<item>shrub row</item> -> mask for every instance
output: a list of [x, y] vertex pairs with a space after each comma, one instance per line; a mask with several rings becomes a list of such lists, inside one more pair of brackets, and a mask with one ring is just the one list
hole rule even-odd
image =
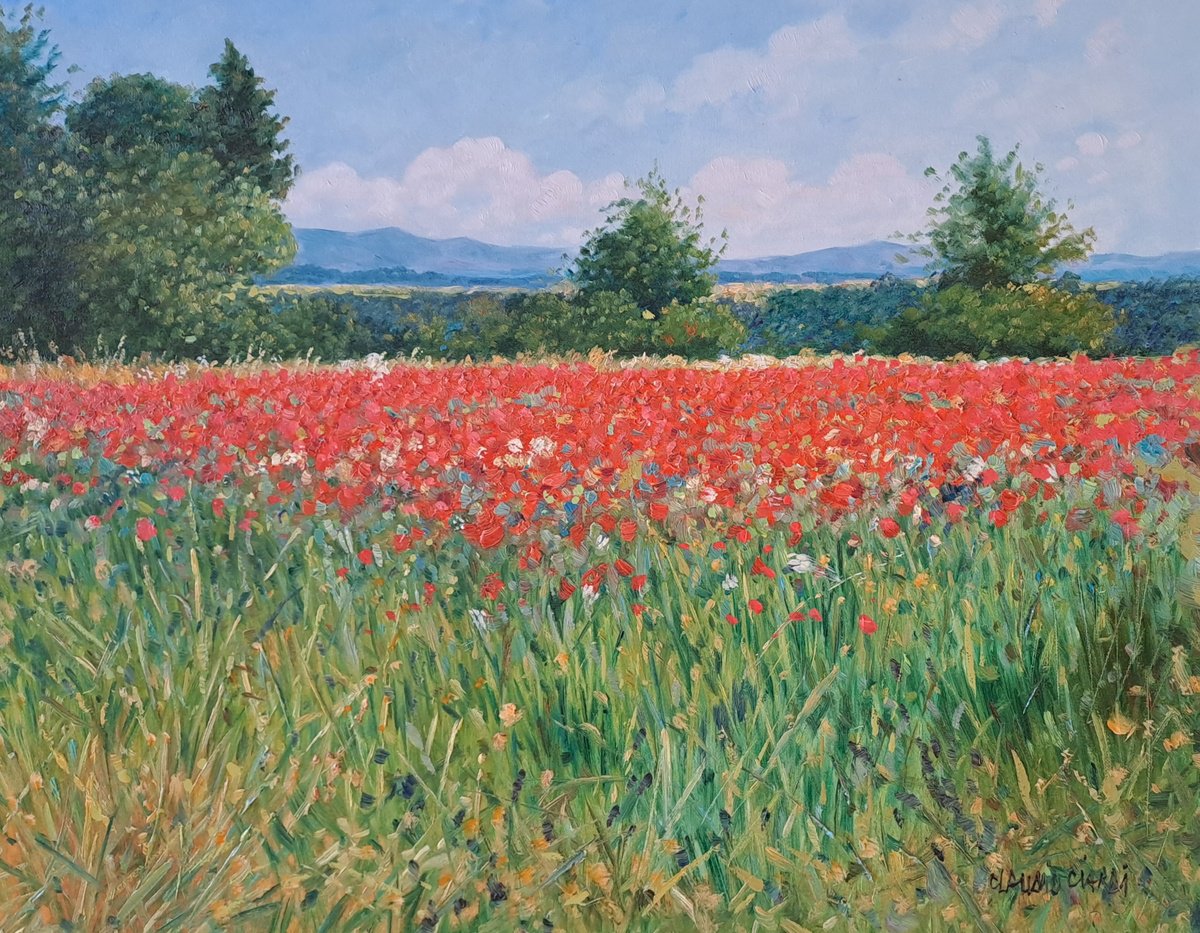
[[283, 357], [309, 350], [327, 360], [376, 352], [393, 356], [419, 354], [450, 359], [512, 357], [522, 353], [585, 353], [596, 347], [622, 355], [673, 354], [698, 359], [749, 351], [784, 356], [807, 349], [817, 352], [909, 352], [938, 357], [964, 352], [980, 357], [1060, 355], [1083, 351], [1093, 355], [1163, 355], [1200, 342], [1200, 279], [1188, 278], [1093, 287], [1067, 276], [1050, 285], [977, 291], [960, 286], [939, 290], [887, 276], [868, 285], [774, 290], [754, 300], [724, 298], [670, 306], [657, 316], [641, 310], [621, 294], [602, 293], [587, 301], [555, 292], [441, 291], [414, 289], [283, 290], [271, 293], [276, 322], [259, 348]]

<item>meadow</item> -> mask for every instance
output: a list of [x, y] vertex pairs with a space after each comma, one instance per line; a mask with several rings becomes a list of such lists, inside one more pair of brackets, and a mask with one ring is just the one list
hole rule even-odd
[[863, 356], [689, 365], [604, 359], [481, 365], [422, 363], [112, 367], [71, 364], [7, 367], [0, 380], [0, 929], [312, 930], [1027, 929], [1194, 929], [1200, 917], [1200, 353], [1165, 357], [945, 363]]

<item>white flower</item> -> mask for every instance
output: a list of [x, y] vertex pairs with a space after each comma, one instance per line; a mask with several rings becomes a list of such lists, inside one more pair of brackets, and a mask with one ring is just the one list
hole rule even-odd
[[485, 610], [479, 609], [470, 609], [469, 612], [470, 619], [481, 634], [485, 634], [489, 631], [491, 618], [489, 613]]
[[729, 592], [735, 589], [739, 586], [739, 580], [737, 576], [733, 574], [727, 574], [722, 584], [723, 589], [727, 592]]
[[512, 438], [507, 443], [507, 448], [510, 453], [514, 454], [521, 453], [524, 449], [523, 442], [518, 438]]
[[789, 553], [787, 559], [787, 565], [789, 570], [794, 573], [800, 574], [817, 572], [820, 568], [818, 563], [810, 554], [796, 553]]
[[610, 537], [602, 533], [598, 535], [596, 545], [597, 549], [602, 550], [606, 549], [610, 541]]
[[552, 454], [555, 449], [554, 441], [548, 437], [543, 435], [535, 437], [531, 440], [530, 447], [531, 452], [536, 456], [546, 456]]
[[969, 483], [974, 483], [978, 481], [987, 468], [987, 464], [981, 457], [975, 457], [964, 469], [962, 474], [964, 479]]

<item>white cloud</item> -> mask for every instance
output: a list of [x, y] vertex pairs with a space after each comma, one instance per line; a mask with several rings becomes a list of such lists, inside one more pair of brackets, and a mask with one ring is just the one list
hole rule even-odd
[[624, 178], [615, 174], [587, 183], [568, 170], [540, 173], [526, 154], [508, 147], [499, 138], [464, 138], [448, 148], [427, 148], [410, 163], [399, 179], [384, 177], [367, 178], [345, 163], [333, 163], [301, 176], [286, 205], [289, 218], [299, 226], [321, 226], [357, 230], [394, 225], [421, 235], [434, 237], [471, 236], [503, 244], [519, 243], [561, 245], [576, 241], [583, 230], [595, 224], [600, 208], [622, 193]]
[[730, 231], [729, 258], [743, 258], [792, 253], [889, 237], [897, 230], [919, 230], [933, 193], [933, 184], [922, 177], [913, 177], [899, 161], [886, 154], [859, 154], [840, 164], [823, 184], [809, 186], [794, 178], [785, 162], [773, 159], [718, 157], [700, 169], [692, 179], [687, 193], [703, 194], [705, 227], [715, 232], [724, 227]]
[[1036, 0], [1034, 7], [1034, 13], [1039, 24], [1043, 27], [1047, 27], [1051, 25], [1056, 21], [1059, 11], [1065, 4], [1067, 0]]
[[1076, 146], [1080, 154], [1087, 157], [1098, 157], [1103, 155], [1108, 147], [1108, 140], [1106, 136], [1097, 132], [1089, 132], [1079, 136], [1076, 140]]
[[697, 56], [673, 83], [665, 106], [679, 112], [692, 112], [709, 105], [722, 105], [736, 98], [754, 94], [800, 98], [807, 88], [813, 66], [848, 59], [857, 54], [859, 45], [841, 14], [831, 14], [805, 24], [785, 26], [771, 35], [764, 50], [727, 47]]
[[[358, 231], [392, 225], [429, 237], [469, 236], [493, 243], [574, 246], [601, 220], [601, 208], [626, 192], [624, 178], [616, 173], [588, 182], [567, 170], [540, 173], [527, 155], [494, 138], [465, 138], [449, 147], [428, 149], [414, 159], [399, 178], [364, 177], [348, 164], [334, 163], [302, 175], [286, 206], [294, 224]], [[919, 229], [933, 193], [932, 182], [909, 173], [894, 156], [863, 153], [842, 162], [822, 184], [804, 184], [782, 160], [722, 156], [701, 167], [681, 193], [690, 201], [703, 194], [705, 228], [709, 233], [730, 230], [730, 257], [751, 257], [857, 243], [889, 236], [897, 230]]]
[[1103, 23], [1086, 39], [1086, 59], [1095, 66], [1104, 66], [1110, 64], [1121, 55], [1122, 49], [1129, 42], [1121, 21], [1113, 19]]
[[947, 17], [945, 10], [938, 5], [931, 5], [912, 20], [901, 45], [912, 51], [947, 50], [971, 51], [984, 45], [997, 34], [1007, 15], [1007, 11], [999, 0], [981, 0], [981, 2], [958, 5]]

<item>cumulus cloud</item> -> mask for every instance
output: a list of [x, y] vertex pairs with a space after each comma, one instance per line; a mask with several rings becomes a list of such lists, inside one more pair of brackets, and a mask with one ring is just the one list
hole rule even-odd
[[920, 229], [933, 192], [931, 181], [913, 175], [894, 157], [884, 154], [859, 154], [841, 163], [822, 184], [808, 185], [795, 178], [786, 163], [773, 159], [721, 157], [713, 160], [696, 173], [689, 186], [689, 193], [704, 195], [705, 226], [715, 231], [726, 227], [730, 233], [729, 258], [757, 257], [769, 254], [787, 254], [890, 237], [897, 229]]
[[723, 48], [697, 56], [675, 80], [665, 101], [666, 108], [680, 112], [692, 112], [709, 105], [718, 106], [740, 97], [757, 94], [800, 97], [806, 89], [814, 66], [851, 58], [858, 52], [859, 45], [842, 14], [830, 14], [810, 22], [781, 28], [770, 36], [765, 49]]
[[623, 191], [624, 177], [614, 174], [587, 183], [566, 169], [542, 174], [525, 153], [509, 148], [500, 138], [467, 138], [447, 148], [428, 148], [417, 156], [399, 178], [361, 176], [352, 166], [336, 162], [302, 175], [287, 202], [288, 217], [298, 226], [325, 226], [354, 231], [393, 225], [429, 237], [470, 236], [503, 244], [521, 243], [559, 245], [577, 240], [582, 231], [595, 222], [599, 209]]
[[1065, 4], [1067, 0], [1036, 0], [1034, 7], [1034, 13], [1039, 25], [1046, 27], [1050, 26], [1056, 21], [1059, 11]]
[[[428, 149], [414, 159], [399, 178], [365, 177], [345, 163], [334, 163], [302, 175], [287, 203], [287, 213], [294, 224], [356, 231], [393, 225], [429, 237], [468, 236], [499, 244], [529, 244], [574, 247], [601, 218], [601, 207], [628, 192], [619, 173], [586, 182], [568, 170], [540, 173], [527, 155], [494, 138], [466, 138], [449, 147]], [[682, 189], [686, 200], [703, 195], [706, 231], [730, 230], [730, 258], [797, 252], [829, 246], [852, 244], [888, 236], [897, 229], [918, 229], [932, 194], [931, 182], [911, 174], [894, 156], [862, 153], [843, 162], [821, 184], [805, 184], [781, 159], [722, 157], [711, 160]]]
[[1089, 132], [1079, 136], [1076, 140], [1076, 146], [1080, 154], [1087, 157], [1098, 157], [1103, 155], [1108, 147], [1108, 138], [1099, 132]]
[[1120, 20], [1112, 19], [1101, 24], [1086, 40], [1086, 58], [1094, 66], [1108, 66], [1121, 55], [1122, 50], [1128, 43], [1128, 37]]
[[982, 47], [997, 35], [1009, 12], [999, 0], [980, 0], [980, 2], [961, 4], [948, 11], [940, 4], [928, 4], [911, 21], [899, 40], [901, 46], [912, 52], [943, 51], [970, 51]]

